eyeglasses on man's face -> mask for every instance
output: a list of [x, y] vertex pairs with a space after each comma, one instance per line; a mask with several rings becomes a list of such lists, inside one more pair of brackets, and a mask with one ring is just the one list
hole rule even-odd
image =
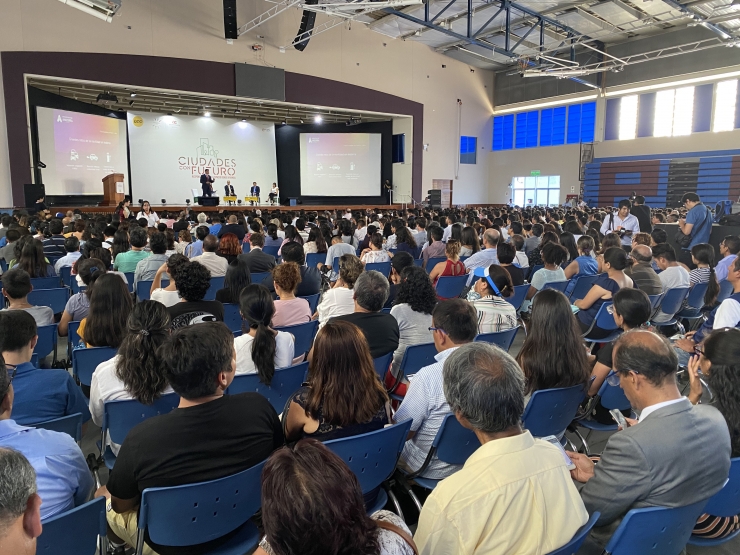
[[622, 373], [627, 374], [631, 372], [636, 374], [640, 374], [640, 372], [633, 370], [627, 370], [623, 372], [617, 370], [613, 370], [611, 374], [607, 378], [607, 383], [611, 386], [616, 387], [620, 385], [621, 375]]

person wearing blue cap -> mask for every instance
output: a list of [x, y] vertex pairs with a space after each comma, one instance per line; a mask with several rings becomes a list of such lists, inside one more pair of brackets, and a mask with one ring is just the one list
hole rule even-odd
[[517, 326], [517, 316], [515, 307], [504, 299], [514, 295], [514, 287], [509, 273], [499, 265], [494, 264], [489, 266], [476, 268], [473, 273], [474, 278], [478, 278], [473, 282], [473, 292], [469, 296], [477, 313], [478, 333], [491, 333], [513, 328]]

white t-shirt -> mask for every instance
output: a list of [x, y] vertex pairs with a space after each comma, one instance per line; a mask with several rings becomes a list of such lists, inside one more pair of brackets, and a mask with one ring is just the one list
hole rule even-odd
[[180, 302], [180, 297], [178, 291], [168, 291], [162, 288], [159, 288], [154, 290], [151, 294], [151, 300], [157, 301], [161, 303], [167, 307], [171, 307]]
[[140, 210], [136, 217], [137, 220], [143, 218], [147, 219], [147, 223], [148, 227], [156, 227], [157, 223], [159, 222], [159, 218], [156, 212], [151, 211], [149, 215]]
[[[249, 374], [253, 374], [258, 373], [252, 357], [252, 343], [254, 339], [250, 334], [244, 334], [234, 339], [234, 344], [236, 352], [236, 375]], [[276, 337], [275, 368], [283, 368], [291, 366], [294, 356], [294, 339], [293, 335], [287, 332], [278, 331]]]
[[345, 287], [335, 287], [323, 293], [321, 301], [317, 307], [319, 323], [319, 328], [323, 327], [329, 319], [334, 317], [354, 313], [354, 291]]
[[740, 303], [731, 298], [729, 298], [722, 302], [716, 312], [713, 327], [714, 330], [726, 327], [737, 327], [740, 322]]
[[[690, 279], [689, 272], [682, 266], [678, 265], [676, 266], [669, 266], [658, 275], [661, 282], [664, 293], [671, 289], [680, 288], [690, 288]], [[661, 310], [657, 315], [653, 317], [652, 322], [657, 323], [666, 322], [670, 320], [673, 315], [663, 313]]]

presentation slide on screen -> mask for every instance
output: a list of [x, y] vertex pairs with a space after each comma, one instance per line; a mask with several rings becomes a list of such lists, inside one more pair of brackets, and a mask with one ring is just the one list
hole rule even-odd
[[377, 196], [381, 194], [381, 134], [353, 133], [300, 133], [300, 154], [301, 194], [308, 196]]
[[39, 160], [47, 165], [41, 172], [47, 195], [103, 195], [102, 178], [111, 173], [120, 173], [124, 175], [124, 189], [128, 192], [128, 178], [126, 136], [126, 121], [108, 117], [54, 109], [38, 107], [37, 113], [39, 148]]
[[182, 204], [193, 197], [192, 190], [196, 189], [201, 194], [200, 177], [206, 168], [215, 179], [213, 184], [214, 196], [224, 197], [224, 186], [230, 181], [238, 197], [244, 199], [254, 181], [261, 187], [261, 200], [266, 200], [273, 182], [277, 182], [277, 168], [275, 146], [275, 129], [272, 123], [238, 121], [230, 119], [128, 112], [128, 125], [130, 149], [132, 190], [134, 203], [140, 198], [160, 205], [163, 198], [170, 204]]

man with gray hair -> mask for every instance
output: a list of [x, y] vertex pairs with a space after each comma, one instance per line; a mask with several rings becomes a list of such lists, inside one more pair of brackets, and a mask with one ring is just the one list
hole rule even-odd
[[36, 539], [42, 532], [40, 509], [41, 501], [36, 489], [36, 476], [33, 468], [26, 458], [19, 452], [13, 449], [0, 447], [0, 553], [16, 555], [36, 555]]
[[497, 253], [497, 248], [500, 238], [500, 233], [495, 229], [491, 228], [486, 230], [483, 235], [483, 245], [484, 249], [472, 255], [464, 261], [465, 268], [469, 272], [470, 276], [467, 284], [469, 287], [474, 279], [473, 272], [476, 268], [483, 267], [487, 268], [492, 265], [499, 264]]
[[388, 279], [380, 272], [372, 270], [361, 273], [354, 285], [354, 313], [335, 317], [335, 319], [348, 321], [358, 326], [363, 333], [368, 342], [372, 358], [378, 358], [393, 352], [398, 348], [400, 333], [397, 321], [394, 317], [381, 311], [388, 297], [390, 290]]
[[524, 375], [514, 359], [504, 351], [488, 343], [476, 342], [460, 346], [445, 361], [443, 375], [444, 393], [454, 414], [461, 425], [473, 431], [482, 445], [467, 461], [460, 471], [443, 480], [433, 491], [424, 504], [414, 539], [421, 555], [532, 553], [549, 553], [565, 545], [588, 519], [588, 514], [570, 477], [565, 458], [560, 450], [546, 441], [533, 438], [529, 431], [523, 430], [520, 422], [524, 407]]
[[652, 267], [652, 249], [646, 245], [638, 244], [640, 245], [634, 245], [629, 255], [635, 262], [632, 266], [625, 269], [624, 273], [632, 278], [635, 287], [643, 291], [649, 295], [657, 295], [662, 293], [662, 283], [658, 275]]

